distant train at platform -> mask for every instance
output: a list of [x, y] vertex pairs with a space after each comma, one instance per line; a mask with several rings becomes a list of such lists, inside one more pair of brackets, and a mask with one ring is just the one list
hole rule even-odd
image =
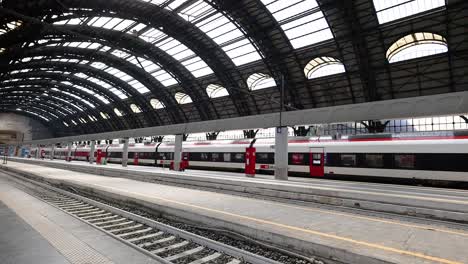
[[[390, 134], [355, 136], [339, 140], [323, 139], [308, 137], [295, 137], [289, 138], [288, 152], [289, 174], [310, 177], [322, 177], [331, 176], [335, 178], [358, 177], [398, 178], [427, 180], [468, 182], [468, 132], [445, 136], [406, 136]], [[183, 168], [226, 171], [243, 171], [246, 166], [246, 157], [253, 154], [256, 173], [272, 173], [274, 169], [274, 138], [260, 139], [222, 140], [184, 142], [182, 155], [185, 162]], [[173, 159], [174, 143], [161, 143], [129, 144], [128, 164], [152, 166], [171, 166]], [[123, 145], [118, 144], [110, 145], [96, 145], [95, 157], [98, 151], [106, 163], [121, 163], [122, 157]], [[91, 149], [87, 146], [74, 146], [71, 151], [71, 159], [85, 161], [89, 160]], [[50, 158], [51, 148], [36, 148], [31, 150], [31, 156], [35, 158], [37, 150], [42, 158]], [[54, 153], [54, 159], [66, 159], [69, 150], [65, 148], [55, 148]]]

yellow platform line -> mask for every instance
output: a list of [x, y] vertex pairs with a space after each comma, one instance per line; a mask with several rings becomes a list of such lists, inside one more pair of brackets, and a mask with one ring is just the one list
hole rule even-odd
[[415, 257], [440, 263], [451, 264], [464, 264], [460, 262], [432, 256], [417, 252], [407, 251], [372, 243], [368, 242], [326, 233], [318, 231], [282, 224], [267, 220], [259, 219], [252, 217], [231, 213], [215, 209], [204, 207], [183, 202], [176, 201], [152, 195], [146, 195], [124, 190], [118, 188], [105, 186], [97, 184], [91, 184], [105, 189], [109, 189], [134, 195], [139, 196], [161, 200], [166, 202], [194, 208], [216, 213], [235, 217], [263, 224], [266, 224], [286, 229], [297, 231], [328, 238], [347, 242], [371, 248], [400, 254]]

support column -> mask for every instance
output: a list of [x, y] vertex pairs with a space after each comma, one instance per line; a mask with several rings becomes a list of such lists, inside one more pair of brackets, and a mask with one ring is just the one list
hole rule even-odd
[[280, 180], [288, 180], [288, 127], [277, 127], [275, 135], [275, 179]]
[[95, 146], [95, 140], [91, 140], [90, 147], [89, 162], [91, 164], [95, 163], [94, 162], [94, 158]]
[[49, 156], [50, 160], [52, 160], [54, 159], [55, 149], [55, 144], [53, 144], [51, 145], [50, 158]]
[[123, 141], [123, 145], [122, 160], [122, 165], [123, 167], [127, 167], [128, 165], [128, 154], [129, 142], [129, 138], [125, 138], [121, 141]]
[[67, 161], [69, 162], [71, 161], [72, 151], [72, 147], [73, 143], [71, 142], [67, 144], [68, 148], [67, 155]]
[[181, 134], [175, 136], [174, 155], [174, 170], [176, 171], [180, 171], [180, 167], [182, 156], [182, 151], [183, 135]]

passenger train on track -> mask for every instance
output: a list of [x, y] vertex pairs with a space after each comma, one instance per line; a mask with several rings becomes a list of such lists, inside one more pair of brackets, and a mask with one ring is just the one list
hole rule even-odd
[[[412, 136], [383, 134], [379, 135], [356, 136], [341, 140], [321, 139], [305, 137], [295, 137], [289, 138], [288, 150], [289, 154], [289, 173], [309, 177], [331, 176], [335, 178], [341, 178], [363, 176], [367, 178], [399, 178], [444, 181], [468, 182], [468, 130], [447, 136]], [[271, 173], [274, 169], [274, 138], [260, 139], [223, 140], [188, 142], [183, 142], [183, 155], [188, 162], [189, 169], [203, 169], [225, 171], [242, 171], [245, 167], [246, 148], [251, 147], [255, 148], [256, 166], [257, 173]], [[147, 143], [143, 144], [130, 144], [128, 156], [130, 164], [158, 166], [167, 166], [173, 159], [174, 143]], [[103, 157], [110, 163], [121, 163], [123, 145], [117, 144], [96, 146], [96, 151], [100, 149]], [[89, 160], [90, 150], [88, 146], [73, 147], [71, 156], [73, 160]], [[64, 148], [55, 148], [54, 153], [54, 159], [66, 159], [68, 150]], [[39, 150], [44, 158], [50, 158], [51, 148], [30, 149], [32, 158]]]

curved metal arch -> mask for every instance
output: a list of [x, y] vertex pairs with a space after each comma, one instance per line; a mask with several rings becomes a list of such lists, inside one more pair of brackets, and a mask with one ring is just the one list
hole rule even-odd
[[[39, 61], [33, 61], [26, 63], [21, 63], [8, 66], [11, 70], [15, 70], [29, 68], [42, 68], [46, 67], [52, 69], [59, 69], [59, 71], [67, 71], [71, 69], [80, 72], [93, 73], [88, 75], [95, 77], [99, 75], [101, 71], [87, 65], [72, 63], [51, 61], [45, 60]], [[127, 112], [131, 111], [130, 107], [122, 102], [117, 96], [108, 90], [98, 85], [96, 86], [100, 88], [96, 91], [93, 85], [92, 90], [100, 95], [105, 97], [109, 99], [110, 98], [113, 103], [116, 104]], [[100, 100], [96, 105], [105, 106]], [[80, 93], [84, 95], [88, 95], [88, 93], [81, 91]], [[86, 81], [78, 77], [74, 77], [84, 81]], [[13, 74], [9, 76], [14, 76]], [[127, 84], [124, 85], [128, 86]]]
[[[146, 78], [149, 78], [146, 73], [142, 73], [141, 69], [126, 61], [102, 52], [96, 52], [92, 50], [79, 48], [57, 47], [37, 47], [24, 51], [19, 57], [50, 56], [59, 56], [63, 58], [77, 58], [92, 61], [100, 61], [116, 68], [120, 69], [124, 72], [129, 73], [129, 69], [137, 72]], [[87, 73], [94, 73], [94, 77], [115, 85], [125, 91], [148, 112], [151, 108], [149, 104], [143, 95], [142, 95], [127, 83], [116, 77], [104, 71], [90, 67]], [[148, 120], [153, 124], [159, 123], [154, 115], [149, 115], [150, 117]], [[28, 65], [29, 62], [25, 62], [24, 65]], [[139, 124], [140, 128], [143, 125]], [[144, 84], [143, 79], [141, 82]]]
[[[92, 82], [76, 77], [72, 75], [65, 75], [56, 73], [52, 73], [43, 71], [37, 72], [18, 73], [9, 76], [17, 76], [21, 78], [40, 77], [44, 79], [49, 79], [60, 83], [60, 81], [68, 81], [72, 83], [79, 84], [79, 85], [94, 91], [101, 89], [104, 89], [100, 86], [99, 86]], [[131, 111], [129, 105], [125, 104], [116, 96], [118, 101], [116, 106], [120, 106], [127, 111]], [[135, 127], [130, 122], [134, 121], [133, 120], [124, 120], [126, 129]], [[23, 80], [26, 81], [36, 82], [39, 80]], [[81, 93], [83, 95], [86, 93], [82, 90]], [[115, 118], [120, 118], [116, 116], [112, 116]], [[113, 113], [113, 111], [110, 112]]]
[[[21, 104], [26, 100], [36, 106], [41, 105], [47, 107], [47, 111], [56, 112], [58, 107], [62, 107], [65, 105], [72, 107], [75, 105], [79, 106], [85, 110], [84, 104], [80, 104], [71, 96], [56, 91], [50, 90], [46, 92], [51, 95], [64, 100], [62, 101], [52, 97], [47, 97], [47, 101], [42, 100], [40, 102], [34, 99], [39, 97], [43, 91], [31, 87], [29, 88], [22, 88], [22, 91], [27, 91], [30, 93], [10, 94], [19, 99], [11, 98], [11, 101], [18, 101], [20, 105], [18, 106], [22, 108]], [[83, 112], [77, 111], [77, 113], [63, 116], [59, 116], [58, 120], [63, 120], [68, 117], [73, 116], [78, 116], [83, 115], [87, 117]], [[0, 94], [4, 93], [8, 94], [9, 90], [15, 90], [15, 88], [8, 88], [0, 91]], [[101, 130], [98, 128], [100, 124], [93, 124], [95, 130], [98, 131]], [[54, 102], [53, 104], [48, 101]], [[55, 120], [56, 118], [50, 119]], [[89, 111], [84, 112], [88, 113]]]
[[[10, 83], [8, 85], [12, 84], [23, 85], [32, 85], [31, 89], [34, 88], [47, 88], [49, 89], [54, 88], [58, 88], [61, 90], [65, 90], [89, 101], [95, 103], [99, 99], [92, 97], [87, 97], [86, 98], [87, 94], [83, 96], [84, 92], [72, 86], [66, 85], [62, 83], [55, 83], [48, 80], [43, 79], [41, 80], [22, 80]], [[102, 107], [111, 117], [110, 119], [106, 120], [109, 128], [112, 129], [127, 129], [128, 127], [127, 123], [123, 120], [115, 115], [112, 108], [106, 104]], [[91, 108], [87, 111], [96, 116], [100, 116], [100, 112], [96, 109]], [[77, 102], [81, 103], [74, 98], [70, 96], [70, 102]], [[26, 90], [29, 88], [23, 88], [20, 90]], [[19, 89], [11, 88], [13, 90], [17, 90]]]
[[236, 1], [228, 0], [213, 0], [211, 5], [221, 12], [228, 13], [247, 33], [259, 48], [264, 56], [263, 61], [268, 68], [276, 82], [278, 89], [281, 89], [281, 85], [282, 76], [284, 76], [285, 86], [291, 99], [290, 103], [296, 108], [302, 109], [301, 97], [298, 93], [298, 82], [305, 86], [309, 92], [309, 100], [315, 100], [306, 78], [303, 77], [301, 64], [298, 56], [281, 26], [262, 2], [258, 0], [240, 0]]
[[[125, 60], [104, 52], [81, 48], [61, 47], [37, 47], [24, 52], [23, 56], [27, 55], [32, 57], [35, 56], [59, 56], [62, 58], [76, 58], [91, 61], [98, 61], [118, 69], [130, 75], [147, 87], [153, 87], [158, 93], [158, 98], [160, 98], [172, 106], [175, 106], [175, 102], [167, 89], [160, 84], [156, 79], [147, 72], [140, 68]], [[142, 108], [149, 116], [148, 120], [155, 125], [161, 124], [161, 121], [155, 116], [150, 114], [151, 106], [144, 96], [127, 83], [120, 79], [104, 71], [96, 69], [90, 69], [90, 72], [95, 73], [97, 78], [114, 84], [118, 87], [127, 92], [134, 101], [139, 104]], [[179, 113], [171, 112], [174, 123], [177, 123], [180, 118]]]
[[[90, 66], [80, 66], [79, 64], [60, 62], [54, 62], [46, 60], [41, 61], [30, 62], [26, 64], [21, 63], [8, 66], [6, 69], [12, 71], [12, 70], [33, 69], [48, 68], [60, 71], [65, 71], [71, 68], [72, 69], [83, 70], [88, 71]], [[68, 78], [72, 80], [74, 84], [75, 83], [86, 88], [107, 99], [110, 103], [121, 106], [125, 106], [122, 101], [118, 96], [106, 89], [98, 85], [93, 82], [82, 79], [73, 75], [62, 75], [59, 81], [68, 81]], [[54, 73], [39, 70], [34, 73], [41, 73], [42, 77], [49, 75]], [[78, 89], [85, 97], [89, 94]], [[101, 100], [95, 105], [105, 105]], [[23, 72], [21, 76], [26, 76], [29, 72]], [[31, 75], [26, 77], [35, 77]], [[9, 76], [15, 76], [10, 74]]]
[[[211, 111], [217, 116], [217, 111], [212, 102], [203, 91], [202, 85], [180, 62], [156, 46], [149, 43], [137, 37], [135, 37], [129, 34], [123, 34], [117, 31], [101, 28], [95, 28], [88, 26], [75, 26], [53, 26], [63, 32], [67, 32], [71, 31], [94, 38], [93, 41], [104, 45], [113, 46], [108, 43], [118, 42], [119, 46], [132, 52], [139, 55], [147, 56], [149, 60], [161, 66], [161, 68], [175, 75], [182, 89], [194, 99], [194, 103], [198, 106], [210, 106], [210, 109], [200, 109], [199, 111], [209, 114], [204, 118], [214, 118], [209, 115]], [[84, 40], [80, 37], [77, 37], [72, 40]], [[149, 87], [153, 94], [158, 94], [150, 87]]]
[[[24, 104], [19, 106], [21, 108], [26, 108], [27, 111], [31, 108], [37, 109], [42, 111], [42, 113], [48, 113], [47, 117], [49, 117], [50, 122], [48, 123], [61, 122], [64, 120], [60, 116], [57, 118], [50, 114], [51, 112], [56, 111], [56, 107], [48, 102], [41, 101], [39, 102], [34, 99], [34, 96], [29, 95], [25, 95], [21, 96], [16, 100], [7, 100], [3, 103], [8, 103], [17, 104], [16, 102], [20, 102], [19, 104]], [[93, 130], [98, 131], [99, 124], [96, 124], [96, 122], [93, 122], [90, 126]], [[81, 129], [83, 127], [80, 127], [80, 133], [85, 132], [85, 130]], [[62, 127], [67, 127], [63, 125], [65, 124], [62, 123]]]
[[[247, 105], [252, 96], [246, 96], [249, 92], [245, 82], [239, 70], [223, 50], [210, 38], [202, 31], [176, 14], [159, 6], [141, 1], [142, 2], [113, 0], [101, 1], [89, 1], [61, 0], [62, 5], [74, 9], [88, 9], [93, 11], [87, 13], [96, 16], [103, 15], [102, 12], [107, 12], [105, 16], [113, 16], [121, 18], [130, 19], [146, 24], [155, 28], [161, 28], [164, 33], [176, 39], [188, 47], [201, 58], [214, 70], [215, 74], [232, 95], [232, 99], [236, 101], [236, 105], [239, 110], [240, 115], [247, 115], [251, 114]], [[29, 1], [4, 1], [6, 6], [11, 9], [27, 14], [32, 11], [41, 16], [54, 13], [59, 14], [63, 13], [63, 9], [57, 7], [56, 2], [52, 1], [33, 2]]]
[[[57, 110], [57, 105], [46, 102], [43, 101], [39, 102], [35, 102], [36, 100], [35, 101], [36, 96], [32, 93], [28, 93], [26, 94], [17, 95], [13, 98], [7, 97], [2, 99], [2, 103], [9, 104], [9, 103], [14, 104], [19, 108], [27, 107], [32, 106], [43, 108], [43, 110], [49, 113], [48, 116], [50, 116], [50, 121], [54, 120], [55, 119], [60, 119], [68, 115], [55, 111]], [[58, 114], [54, 114], [59, 117], [58, 118], [52, 115], [51, 112], [57, 113]]]

